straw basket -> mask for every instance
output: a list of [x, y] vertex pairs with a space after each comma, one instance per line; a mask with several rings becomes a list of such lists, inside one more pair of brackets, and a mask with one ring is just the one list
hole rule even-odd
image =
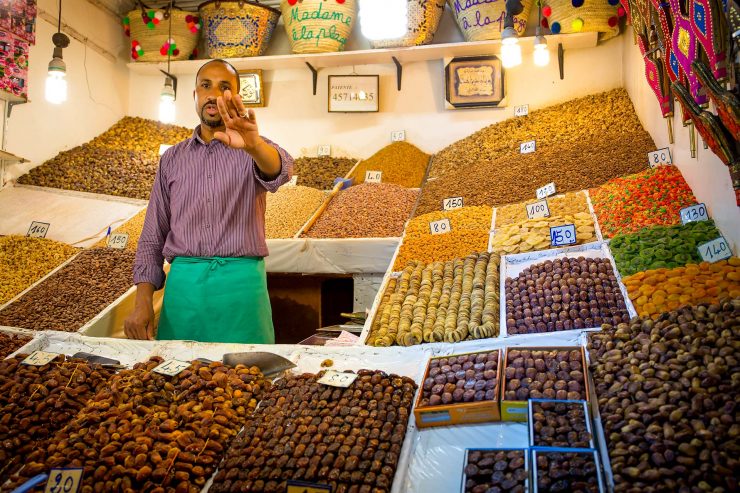
[[553, 34], [567, 34], [579, 32], [597, 32], [601, 33], [599, 37], [602, 41], [613, 37], [619, 34], [619, 14], [625, 11], [618, 11], [619, 5], [619, 0], [543, 0], [543, 26], [549, 28]]
[[212, 0], [199, 5], [199, 11], [203, 21], [207, 58], [230, 58], [259, 56], [263, 55], [269, 44], [273, 32], [280, 16], [280, 11], [256, 2], [241, 0]]
[[162, 9], [150, 9], [138, 1], [138, 8], [129, 12], [123, 20], [124, 32], [131, 37], [131, 56], [133, 60], [141, 62], [156, 62], [167, 61], [169, 53], [171, 60], [183, 60], [195, 55], [201, 29], [201, 23], [197, 13], [185, 11], [175, 8], [171, 12], [172, 21], [170, 34], [170, 13], [168, 8]]
[[[500, 39], [504, 26], [504, 21], [506, 9], [505, 0], [447, 0], [459, 27], [467, 41], [479, 41]], [[524, 34], [533, 0], [522, 0], [523, 12], [514, 17], [514, 28], [520, 37]]]
[[407, 0], [408, 8], [408, 25], [406, 34], [402, 38], [382, 40], [370, 40], [370, 43], [373, 48], [385, 48], [404, 47], [424, 45], [430, 43], [433, 39], [445, 8], [445, 0]]
[[343, 51], [350, 35], [354, 24], [357, 10], [357, 0], [281, 0], [281, 10], [286, 31], [293, 53], [319, 53]]

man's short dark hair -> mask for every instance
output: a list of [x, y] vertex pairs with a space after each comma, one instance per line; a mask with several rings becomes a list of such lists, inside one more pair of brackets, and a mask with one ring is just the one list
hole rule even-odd
[[225, 65], [232, 70], [236, 77], [236, 93], [239, 93], [240, 89], [240, 80], [238, 70], [231, 64], [227, 61], [222, 59], [212, 59], [201, 65], [196, 74], [196, 81], [197, 81], [200, 73], [205, 67], [213, 63], [221, 63]]

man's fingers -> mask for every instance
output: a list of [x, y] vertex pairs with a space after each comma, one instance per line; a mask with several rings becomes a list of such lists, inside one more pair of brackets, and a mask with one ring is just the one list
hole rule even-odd
[[230, 145], [230, 141], [231, 141], [230, 137], [226, 132], [222, 132], [218, 131], [220, 132], [215, 132], [213, 137], [217, 140], [221, 141], [222, 142], [227, 145]]
[[222, 97], [217, 97], [217, 107], [222, 118], [225, 124], [228, 125], [232, 124], [234, 118], [230, 114], [228, 110], [225, 102]]
[[154, 331], [153, 320], [150, 319], [146, 327], [146, 339], [149, 340], [153, 340], [154, 336]]

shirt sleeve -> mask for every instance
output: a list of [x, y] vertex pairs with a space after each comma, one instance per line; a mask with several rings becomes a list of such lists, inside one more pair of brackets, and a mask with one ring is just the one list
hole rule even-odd
[[286, 183], [291, 179], [293, 172], [293, 163], [294, 161], [291, 155], [285, 150], [270, 140], [263, 137], [264, 141], [275, 148], [279, 154], [281, 162], [281, 172], [276, 178], [270, 181], [266, 180], [253, 159], [253, 172], [256, 180], [268, 191], [273, 193], [276, 192], [279, 187]]
[[162, 157], [156, 175], [141, 234], [138, 243], [134, 266], [134, 283], [152, 283], [157, 291], [164, 286], [165, 276], [163, 268], [164, 259], [163, 250], [165, 242], [170, 230], [170, 200], [166, 177], [166, 166], [170, 161], [172, 153], [168, 150]]

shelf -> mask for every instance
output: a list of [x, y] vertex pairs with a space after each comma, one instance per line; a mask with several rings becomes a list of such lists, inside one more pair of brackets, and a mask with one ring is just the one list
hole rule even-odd
[[13, 163], [18, 162], [22, 163], [28, 161], [24, 158], [20, 157], [8, 152], [0, 150], [0, 162], [9, 162]]
[[[487, 55], [499, 53], [501, 40], [491, 41], [446, 43], [404, 48], [359, 50], [359, 51], [312, 54], [282, 55], [228, 59], [238, 70], [253, 69], [271, 70], [286, 69], [305, 69], [308, 62], [314, 69], [355, 65], [386, 64], [394, 63], [393, 57], [401, 64], [440, 59], [448, 57]], [[546, 36], [550, 51], [557, 51], [558, 44], [562, 44], [564, 50], [589, 48], [597, 46], [598, 32]], [[166, 70], [166, 62], [132, 62], [128, 64], [130, 71], [144, 75], [161, 75], [160, 70]], [[172, 61], [170, 72], [176, 75], [189, 74], [194, 75], [205, 60]], [[519, 38], [523, 53], [531, 52], [533, 48], [534, 36]]]
[[27, 99], [5, 91], [0, 91], [0, 99], [8, 102], [16, 104], [21, 104], [29, 102]]

